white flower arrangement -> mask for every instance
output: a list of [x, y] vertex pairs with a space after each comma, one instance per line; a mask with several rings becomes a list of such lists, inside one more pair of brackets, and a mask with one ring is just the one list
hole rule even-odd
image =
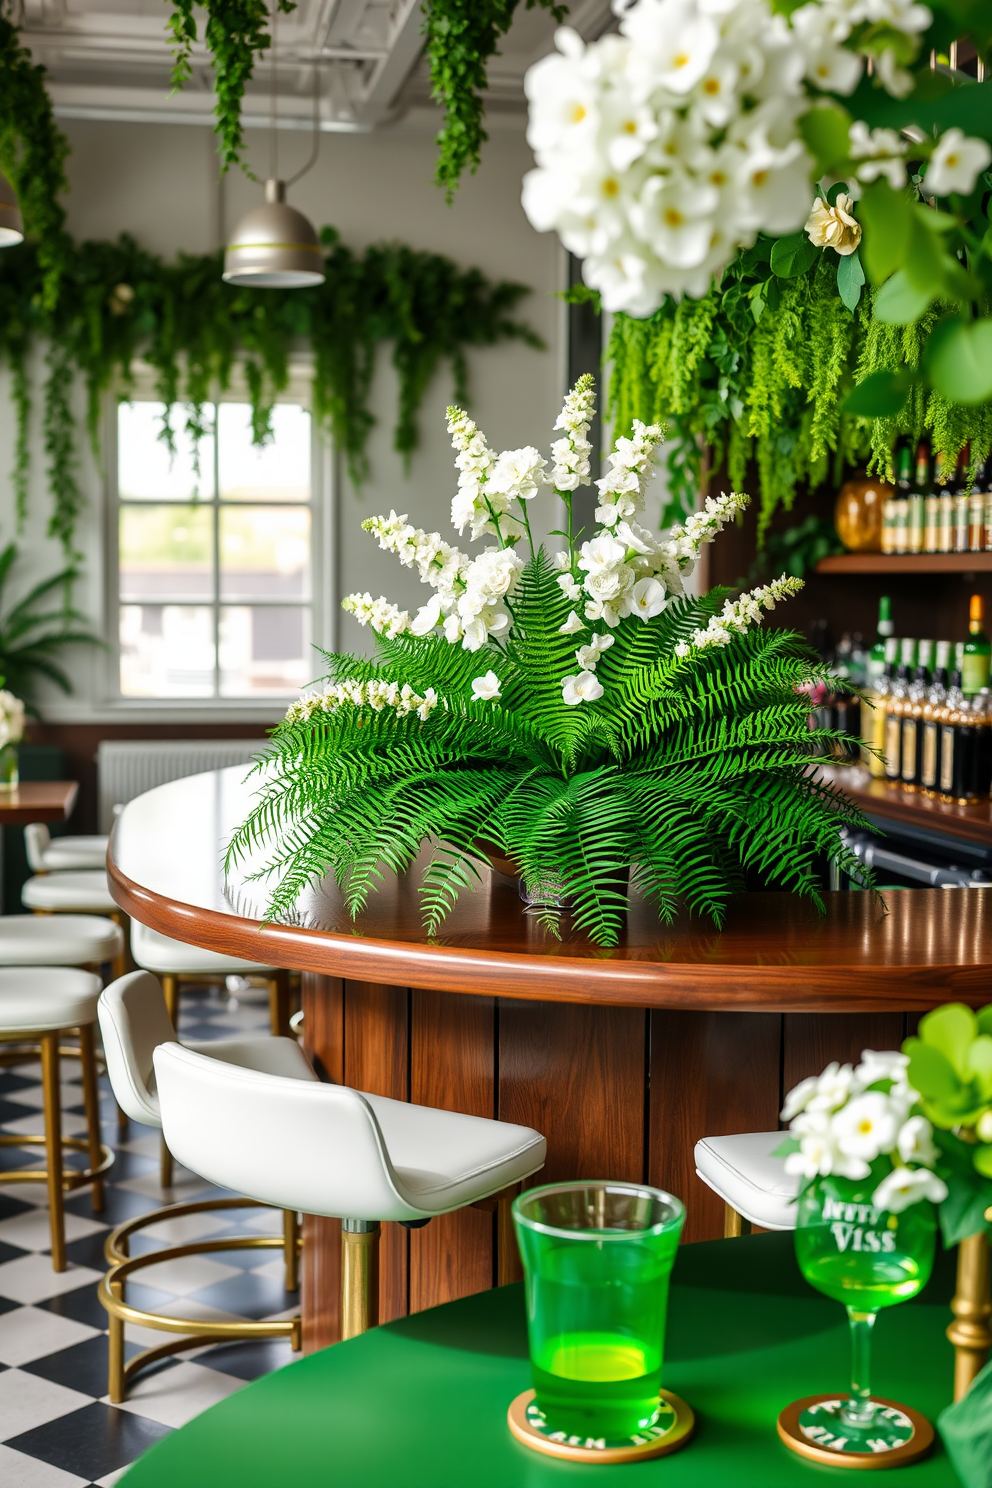
[[[849, 98], [861, 80], [870, 56], [877, 83], [900, 99], [913, 90], [914, 78], [904, 65], [918, 60], [932, 11], [912, 0], [812, 0], [785, 16], [760, 0], [614, 0], [621, 31], [587, 45], [569, 28], [558, 29], [556, 52], [531, 67], [525, 83], [530, 109], [528, 136], [538, 165], [524, 178], [523, 208], [538, 231], [554, 230], [582, 263], [585, 282], [600, 292], [605, 309], [643, 317], [655, 312], [667, 295], [701, 297], [742, 248], [753, 246], [760, 232], [776, 237], [799, 231], [808, 220], [818, 170], [803, 136], [803, 118], [833, 96]], [[927, 193], [970, 192], [991, 157], [988, 145], [955, 129], [925, 145]], [[905, 185], [907, 144], [892, 129], [870, 129], [858, 119], [851, 128], [850, 153], [858, 182], [885, 176], [893, 186]], [[818, 243], [850, 254], [858, 246], [848, 207], [828, 223], [813, 224], [828, 233]]]
[[879, 1210], [898, 1213], [921, 1199], [940, 1204], [947, 1196], [947, 1186], [933, 1170], [938, 1158], [931, 1122], [916, 1109], [920, 1097], [907, 1080], [909, 1057], [901, 1053], [864, 1050], [860, 1065], [831, 1063], [821, 1075], [804, 1080], [787, 1095], [781, 1115], [793, 1134], [778, 1151], [785, 1156], [785, 1170], [808, 1181], [831, 1176], [863, 1181], [874, 1174], [878, 1180], [871, 1199]]
[[21, 742], [25, 726], [25, 709], [23, 701], [7, 690], [3, 688], [0, 692], [0, 748]]

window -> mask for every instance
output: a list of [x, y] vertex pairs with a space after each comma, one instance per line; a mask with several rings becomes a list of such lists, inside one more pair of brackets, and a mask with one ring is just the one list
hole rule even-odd
[[211, 432], [200, 442], [198, 471], [180, 410], [173, 411], [174, 458], [159, 436], [165, 406], [148, 400], [119, 405], [117, 431], [117, 603], [119, 618], [119, 692], [124, 698], [260, 700], [294, 693], [313, 676], [311, 428], [309, 412], [299, 403], [279, 403], [273, 411], [273, 441], [260, 450], [252, 445], [249, 405], [226, 401], [209, 408]]

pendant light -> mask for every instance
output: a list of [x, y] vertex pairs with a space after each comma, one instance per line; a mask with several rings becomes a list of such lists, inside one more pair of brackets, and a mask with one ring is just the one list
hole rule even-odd
[[[225, 251], [223, 280], [231, 284], [256, 287], [295, 288], [318, 285], [324, 281], [322, 250], [316, 231], [306, 216], [286, 203], [287, 183], [278, 178], [276, 111], [276, 44], [277, 2], [273, 0], [271, 16], [272, 52], [270, 78], [270, 175], [264, 183], [265, 203], [249, 210], [237, 224]], [[293, 185], [315, 164], [319, 147], [318, 110], [318, 70], [315, 62], [313, 89], [313, 140], [310, 158], [305, 165], [287, 184]], [[253, 181], [260, 179], [248, 171]]]
[[22, 216], [14, 189], [4, 175], [0, 172], [0, 248], [14, 245], [23, 241], [24, 234]]

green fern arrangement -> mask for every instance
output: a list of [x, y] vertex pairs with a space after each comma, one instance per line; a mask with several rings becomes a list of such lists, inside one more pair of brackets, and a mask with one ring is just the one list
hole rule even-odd
[[[849, 800], [817, 777], [812, 761], [828, 734], [810, 730], [804, 689], [827, 675], [797, 634], [756, 628], [764, 612], [802, 586], [787, 576], [733, 600], [726, 589], [691, 599], [683, 588], [701, 549], [748, 500], [735, 494], [712, 500], [661, 541], [637, 522], [662, 429], [635, 422], [633, 438], [618, 440], [600, 487], [599, 530], [585, 543], [572, 531], [572, 493], [589, 475], [592, 378], [584, 377], [566, 399], [549, 463], [533, 447], [496, 454], [461, 409], [448, 410], [460, 477], [451, 512], [455, 528], [497, 540], [474, 559], [394, 514], [362, 524], [435, 591], [414, 619], [384, 599], [352, 594], [343, 603], [377, 634], [375, 659], [328, 654], [325, 687], [293, 703], [256, 770], [262, 777], [257, 803], [229, 846], [228, 869], [270, 853], [252, 877], [275, 882], [266, 912], [273, 920], [291, 913], [303, 888], [332, 870], [354, 917], [388, 868], [402, 874], [428, 842], [432, 850], [421, 887], [424, 925], [434, 935], [462, 891], [479, 878], [489, 852], [511, 860], [552, 930], [564, 900], [576, 926], [602, 947], [617, 944], [631, 889], [649, 898], [667, 923], [683, 905], [719, 923], [749, 871], [820, 903], [816, 859], [826, 855], [860, 878], [838, 828], [861, 819]], [[531, 542], [527, 504], [550, 489], [565, 503], [564, 551], [551, 556]]]

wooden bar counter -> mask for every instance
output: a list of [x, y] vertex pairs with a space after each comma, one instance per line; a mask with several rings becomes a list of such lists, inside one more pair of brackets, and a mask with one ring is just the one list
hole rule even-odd
[[[746, 894], [734, 906], [721, 932], [696, 919], [662, 927], [648, 904], [634, 902], [621, 946], [605, 951], [563, 925], [560, 942], [526, 913], [511, 882], [485, 882], [462, 898], [433, 942], [421, 929], [416, 876], [398, 881], [388, 876], [359, 919], [351, 921], [332, 881], [302, 895], [292, 924], [264, 924], [265, 884], [246, 882], [252, 864], [224, 883], [223, 848], [247, 813], [252, 790], [237, 767], [171, 782], [129, 803], [117, 823], [109, 852], [113, 897], [130, 915], [169, 936], [229, 954], [302, 971], [305, 1047], [324, 1077], [379, 1094], [531, 1125], [546, 1134], [550, 1155], [540, 1182], [583, 1177], [648, 1181], [676, 1193], [688, 1203], [687, 1240], [721, 1235], [723, 1207], [694, 1174], [692, 1150], [699, 1136], [775, 1128], [783, 1092], [830, 1060], [856, 1060], [863, 1048], [897, 1048], [916, 1014], [951, 998], [979, 1005], [992, 1000], [992, 927], [985, 889], [915, 890], [827, 895], [826, 915], [784, 893]], [[382, 1317], [395, 1317], [489, 1287], [510, 1269], [513, 1255], [499, 1257], [493, 1215], [467, 1210], [411, 1232], [390, 1224], [383, 1234]], [[337, 1337], [337, 1225], [310, 1218], [305, 1227], [303, 1310], [306, 1347], [319, 1347]]]

